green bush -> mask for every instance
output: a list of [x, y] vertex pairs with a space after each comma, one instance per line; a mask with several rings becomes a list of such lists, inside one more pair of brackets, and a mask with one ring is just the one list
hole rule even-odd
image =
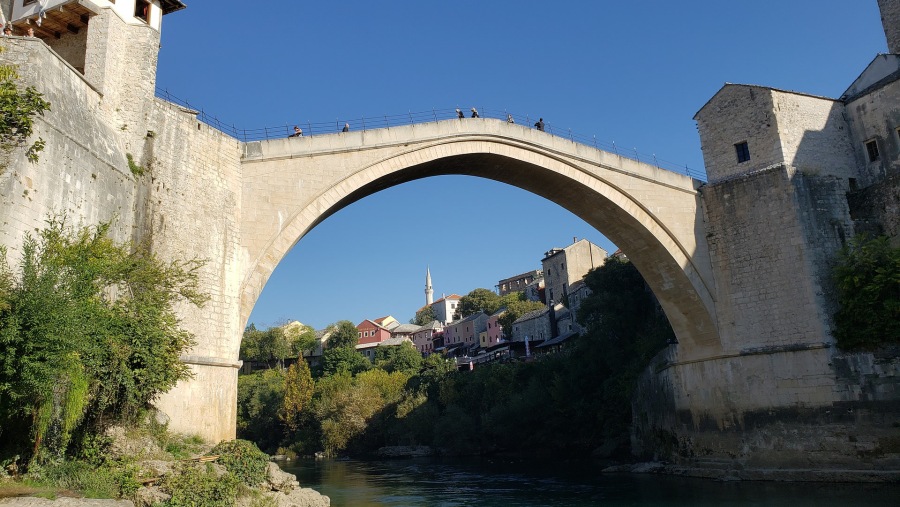
[[211, 450], [211, 454], [220, 456], [217, 462], [222, 465], [241, 482], [249, 486], [255, 486], [265, 481], [269, 457], [264, 453], [251, 441], [239, 440], [223, 441], [217, 445]]
[[169, 507], [230, 507], [234, 505], [240, 481], [229, 472], [219, 477], [211, 464], [185, 463], [165, 479], [161, 486], [172, 497], [164, 504]]
[[78, 491], [90, 498], [129, 498], [133, 496], [140, 486], [137, 480], [137, 469], [134, 465], [124, 462], [111, 462], [100, 466], [84, 461], [62, 461], [39, 466], [32, 466], [28, 477], [37, 484], [58, 488]]
[[197, 260], [166, 263], [156, 258], [146, 245], [118, 245], [110, 237], [111, 223], [75, 230], [62, 218], [51, 218], [36, 238], [26, 234], [17, 277], [5, 262], [5, 253], [0, 249], [0, 429], [30, 424], [27, 432], [5, 433], [3, 437], [27, 443], [35, 452], [30, 461], [55, 460], [64, 455], [74, 434], [89, 434], [102, 424], [135, 418], [152, 399], [192, 374], [179, 357], [193, 344], [193, 336], [182, 328], [174, 307], [185, 302], [202, 305], [208, 297], [200, 292], [198, 272], [203, 263]]
[[858, 235], [840, 253], [833, 272], [840, 308], [835, 315], [835, 335], [839, 347], [848, 350], [877, 348], [884, 345], [900, 343], [900, 248], [892, 248], [887, 237], [870, 238]]

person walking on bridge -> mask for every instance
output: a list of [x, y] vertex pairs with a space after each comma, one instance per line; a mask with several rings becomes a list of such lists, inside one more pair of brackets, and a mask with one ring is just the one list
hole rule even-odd
[[342, 130], [343, 133], [349, 132], [350, 128], [349, 123], [345, 123], [345, 124]]
[[540, 118], [539, 121], [534, 124], [537, 130], [544, 132], [544, 122], [542, 118]]
[[456, 112], [459, 119], [463, 119], [464, 117], [464, 113], [458, 108], [456, 108]]
[[471, 118], [478, 118], [480, 117], [476, 108], [472, 106], [471, 111]]

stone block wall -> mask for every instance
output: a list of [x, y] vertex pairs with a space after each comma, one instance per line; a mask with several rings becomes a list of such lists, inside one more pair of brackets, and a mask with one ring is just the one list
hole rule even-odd
[[[849, 130], [843, 117], [844, 105], [834, 100], [756, 86], [729, 84], [722, 88], [696, 115], [704, 159], [710, 183], [715, 183], [781, 164], [791, 165], [806, 172], [844, 177], [856, 177], [856, 159], [850, 140]], [[747, 142], [750, 156], [748, 161], [738, 163], [735, 144]]]
[[59, 39], [49, 38], [45, 41], [58, 55], [83, 74], [85, 71], [85, 60], [88, 30], [83, 28], [76, 35], [68, 32], [63, 33]]
[[143, 23], [127, 23], [112, 7], [100, 8], [98, 14], [91, 17], [88, 28], [85, 70], [85, 77], [103, 94], [102, 111], [108, 124], [119, 131], [124, 151], [136, 155], [142, 151], [144, 139], [148, 130], [148, 121], [155, 93], [156, 73], [160, 35], [158, 31]]
[[214, 441], [235, 437], [237, 358], [243, 326], [238, 313], [241, 275], [245, 261], [240, 248], [240, 163], [241, 147], [238, 141], [198, 121], [194, 114], [156, 98], [148, 124], [152, 137], [147, 137], [144, 150], [139, 159], [147, 172], [141, 179], [142, 187], [141, 202], [136, 215], [137, 227], [148, 236], [155, 252], [163, 258], [197, 258], [207, 261], [200, 272], [201, 284], [209, 293], [211, 299], [201, 308], [183, 304], [178, 310], [183, 326], [197, 336], [198, 343], [185, 359], [197, 375], [193, 381], [181, 383], [160, 399], [158, 404], [172, 419], [170, 426], [173, 430], [201, 434]]
[[789, 167], [780, 166], [722, 183], [708, 185], [702, 188], [707, 236], [716, 283], [718, 323], [724, 351], [731, 353], [764, 347], [831, 342], [829, 326], [831, 307], [826, 293], [828, 288], [829, 264], [835, 253], [852, 233], [842, 182], [836, 178], [807, 176]]
[[7, 246], [9, 259], [14, 264], [18, 263], [23, 235], [45, 227], [45, 218], [52, 214], [65, 214], [72, 225], [79, 226], [114, 220], [113, 237], [120, 242], [131, 240], [135, 191], [135, 184], [119, 145], [116, 132], [99, 119], [98, 105], [102, 98], [90, 85], [38, 39], [10, 37], [2, 39], [4, 50], [0, 55], [0, 62], [18, 66], [21, 86], [34, 86], [51, 104], [51, 110], [35, 119], [33, 141], [39, 137], [47, 143], [38, 163], [30, 163], [23, 156], [24, 149], [17, 150], [10, 159], [3, 161], [7, 166], [0, 176], [0, 245]]
[[[640, 378], [632, 402], [633, 413], [632, 444], [636, 456], [646, 459], [664, 459], [693, 471], [697, 475], [731, 475], [744, 478], [764, 478], [758, 473], [766, 469], [896, 471], [900, 463], [900, 440], [897, 429], [900, 424], [900, 360], [896, 350], [877, 353], [844, 353], [829, 347], [750, 353], [693, 363], [676, 363], [672, 351], [661, 353]], [[834, 480], [834, 473], [819, 476]], [[816, 479], [813, 475], [801, 476], [805, 479]]]
[[[900, 81], [894, 81], [854, 100], [846, 105], [846, 109], [855, 147], [859, 152], [860, 171], [857, 177], [859, 187], [865, 187], [883, 180], [890, 175], [900, 174], [900, 121]], [[864, 143], [872, 140], [876, 141], [879, 151], [879, 160], [871, 162], [866, 155]]]

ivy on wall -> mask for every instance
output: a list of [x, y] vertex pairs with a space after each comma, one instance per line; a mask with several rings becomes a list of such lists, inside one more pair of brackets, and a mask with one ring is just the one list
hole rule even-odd
[[846, 350], [873, 349], [892, 344], [900, 344], [900, 248], [892, 247], [887, 236], [874, 237], [856, 236], [841, 252], [833, 272], [840, 308], [834, 316], [835, 324], [834, 333], [839, 347]]

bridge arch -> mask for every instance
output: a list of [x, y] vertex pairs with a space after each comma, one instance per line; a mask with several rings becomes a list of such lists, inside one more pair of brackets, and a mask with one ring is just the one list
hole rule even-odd
[[[252, 208], [254, 220], [244, 226], [252, 228], [261, 242], [244, 245], [247, 267], [241, 289], [241, 322], [246, 322], [268, 278], [280, 261], [300, 239], [331, 214], [378, 191], [420, 178], [443, 175], [464, 175], [481, 177], [512, 185], [553, 201], [579, 217], [612, 240], [633, 261], [658, 298], [678, 337], [680, 358], [706, 356], [721, 349], [715, 323], [714, 302], [696, 180], [514, 125], [511, 135], [495, 125], [492, 132], [453, 132], [442, 135], [412, 135], [403, 144], [365, 141], [365, 132], [356, 133], [366, 148], [360, 151], [352, 142], [336, 148], [333, 143], [320, 153], [314, 143], [296, 146], [290, 140], [264, 141], [271, 144], [246, 151], [244, 189], [257, 190], [244, 197], [244, 209]], [[313, 184], [305, 176], [313, 166], [327, 176]], [[303, 189], [292, 198], [280, 195], [279, 189]], [[252, 201], [266, 190], [275, 194], [265, 201]], [[259, 183], [259, 178], [277, 183], [273, 186]], [[259, 209], [273, 202], [277, 204], [267, 211]], [[520, 136], [524, 129], [530, 136]]]

